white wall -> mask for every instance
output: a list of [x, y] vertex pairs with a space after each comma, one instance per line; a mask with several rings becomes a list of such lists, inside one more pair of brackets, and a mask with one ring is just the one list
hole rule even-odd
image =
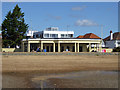
[[120, 40], [116, 40], [116, 47], [120, 47]]
[[34, 33], [39, 31], [36, 31], [28, 30], [26, 34], [24, 35], [27, 36], [33, 36]]

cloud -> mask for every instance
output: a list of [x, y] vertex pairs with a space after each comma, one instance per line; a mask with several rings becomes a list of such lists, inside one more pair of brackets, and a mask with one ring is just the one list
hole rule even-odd
[[75, 22], [75, 26], [98, 26], [98, 24], [90, 20], [84, 19], [82, 20], [78, 20]]
[[86, 8], [86, 6], [79, 6], [75, 7], [72, 7], [72, 11], [80, 11]]
[[55, 16], [48, 14], [48, 18], [49, 17], [56, 20], [60, 20], [61, 18], [61, 16]]

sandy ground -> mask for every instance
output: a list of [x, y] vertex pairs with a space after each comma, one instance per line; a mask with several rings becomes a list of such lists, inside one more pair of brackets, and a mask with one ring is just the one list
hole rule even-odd
[[[81, 88], [82, 87], [89, 87], [91, 86], [89, 83], [86, 85], [82, 83], [81, 85], [79, 84], [81, 81], [85, 83], [86, 80], [93, 80], [86, 77], [89, 79], [84, 80], [84, 82], [82, 78], [78, 77], [78, 79], [73, 79], [75, 78], [70, 79], [58, 78], [59, 77], [61, 77], [61, 74], [60, 76], [58, 75], [57, 79], [55, 75], [51, 77], [49, 76], [52, 74], [59, 74], [67, 72], [71, 72], [90, 71], [94, 71], [113, 70], [117, 70], [118, 68], [118, 55], [96, 56], [89, 55], [91, 56], [83, 55], [73, 55], [69, 56], [59, 55], [36, 56], [24, 55], [20, 56], [17, 55], [9, 56], [6, 55], [2, 56], [2, 61], [3, 79], [3, 88], [25, 88], [36, 87], [35, 83], [37, 82], [37, 84], [41, 82], [40, 81], [44, 79], [49, 82], [52, 83], [57, 83], [61, 80], [63, 81], [63, 85], [59, 85], [57, 87], [59, 86], [59, 88], [64, 87], [69, 88], [71, 83], [77, 83], [74, 85], [70, 87], [74, 87], [73, 88], [77, 87]], [[109, 76], [105, 75], [104, 77], [106, 77], [108, 81], [111, 78], [113, 79], [112, 85], [113, 84], [117, 83], [114, 80], [116, 80], [117, 77], [113, 75], [111, 76], [113, 77]], [[47, 74], [47, 78], [41, 78], [45, 76], [46, 76]], [[96, 76], [96, 80], [99, 76], [100, 79], [99, 74], [97, 78]], [[92, 76], [94, 77], [94, 73]], [[40, 87], [42, 87], [41, 85], [40, 83]], [[101, 78], [103, 78], [102, 76]], [[111, 77], [109, 78], [107, 77]], [[100, 86], [99, 84], [98, 86]], [[109, 86], [108, 84], [107, 86]], [[112, 87], [111, 85], [110, 87]], [[116, 85], [115, 87], [117, 87]], [[64, 74], [63, 75], [64, 77]]]

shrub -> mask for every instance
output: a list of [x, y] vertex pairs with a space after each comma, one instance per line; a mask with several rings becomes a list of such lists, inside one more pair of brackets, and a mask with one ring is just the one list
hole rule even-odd
[[116, 47], [118, 48], [114, 48], [113, 51], [114, 52], [120, 52], [120, 47]]

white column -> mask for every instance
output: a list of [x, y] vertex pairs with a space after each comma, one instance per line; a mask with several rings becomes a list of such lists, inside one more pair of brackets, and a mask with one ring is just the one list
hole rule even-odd
[[27, 47], [29, 53], [30, 51], [30, 43], [28, 41], [28, 49]]
[[75, 53], [76, 51], [76, 42], [75, 44]]
[[58, 52], [60, 52], [60, 43], [58, 41]]
[[99, 44], [97, 44], [97, 52], [99, 52]]
[[41, 40], [41, 52], [43, 49], [43, 44]]
[[91, 43], [89, 43], [89, 52], [91, 52]]
[[79, 52], [79, 42], [77, 45], [77, 50], [78, 48], [77, 52]]
[[99, 45], [99, 52], [102, 52], [102, 42], [100, 42]]
[[53, 44], [53, 52], [55, 52], [55, 41]]

